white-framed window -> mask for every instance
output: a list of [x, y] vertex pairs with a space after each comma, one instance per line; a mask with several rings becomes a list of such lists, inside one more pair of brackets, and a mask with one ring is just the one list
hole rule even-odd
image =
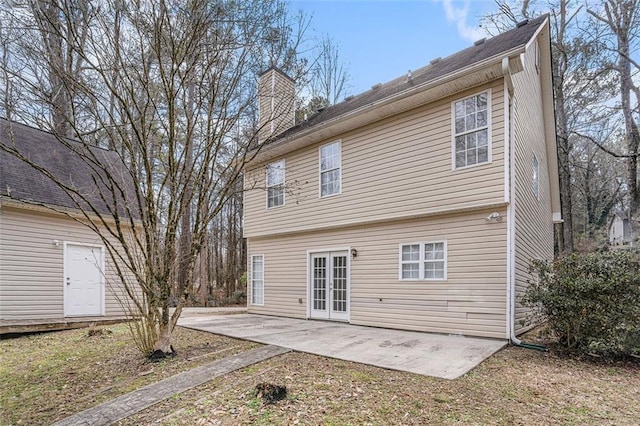
[[282, 206], [285, 204], [285, 159], [268, 164], [266, 176], [267, 198], [267, 208]]
[[453, 127], [453, 163], [455, 169], [490, 162], [490, 109], [489, 105], [490, 95], [490, 91], [486, 91], [452, 103]]
[[409, 280], [423, 280], [438, 281], [447, 279], [447, 245], [446, 241], [430, 241], [424, 242], [405, 244], [400, 244], [399, 249], [399, 279], [404, 281]]
[[539, 199], [539, 163], [537, 158], [535, 154], [533, 156], [532, 172], [533, 192], [536, 198]]
[[251, 305], [264, 305], [264, 255], [253, 255], [251, 258]]
[[319, 151], [320, 197], [323, 197], [340, 194], [341, 192], [341, 141], [337, 141], [320, 147]]

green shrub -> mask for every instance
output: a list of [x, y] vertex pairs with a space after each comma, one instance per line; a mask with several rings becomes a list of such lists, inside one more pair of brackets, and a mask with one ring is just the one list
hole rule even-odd
[[612, 251], [608, 252], [581, 254], [576, 253], [555, 262], [533, 261], [531, 269], [536, 279], [530, 281], [522, 301], [525, 306], [533, 307], [535, 312], [547, 318], [550, 329], [558, 336], [561, 345], [587, 353], [594, 353], [609, 357], [640, 353], [640, 255], [623, 251]]

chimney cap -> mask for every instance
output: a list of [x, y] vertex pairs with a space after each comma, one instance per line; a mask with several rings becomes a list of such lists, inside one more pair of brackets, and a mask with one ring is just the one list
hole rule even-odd
[[260, 78], [271, 71], [275, 71], [285, 77], [291, 81], [295, 83], [295, 80], [291, 77], [284, 71], [281, 69], [277, 67], [272, 65], [264, 71], [258, 74], [258, 78]]

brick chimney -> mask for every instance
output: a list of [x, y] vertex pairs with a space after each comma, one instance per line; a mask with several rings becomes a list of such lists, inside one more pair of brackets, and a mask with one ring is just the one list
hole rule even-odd
[[258, 86], [259, 120], [258, 142], [260, 143], [287, 130], [295, 124], [295, 82], [281, 70], [275, 67], [272, 67], [259, 75]]

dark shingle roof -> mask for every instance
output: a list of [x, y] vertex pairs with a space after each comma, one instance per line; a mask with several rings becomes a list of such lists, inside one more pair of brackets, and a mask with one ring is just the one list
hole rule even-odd
[[[93, 147], [89, 148], [80, 143], [68, 139], [64, 145], [53, 134], [28, 126], [0, 118], [0, 145], [16, 148], [24, 156], [37, 165], [47, 170], [61, 182], [79, 190], [101, 214], [112, 214], [110, 206], [101, 199], [99, 188], [104, 186], [95, 184], [94, 178], [100, 183], [101, 169], [108, 170], [109, 174], [120, 182], [130, 182], [130, 177], [119, 157], [115, 152]], [[15, 156], [0, 148], [0, 196], [6, 198], [32, 204], [74, 209], [78, 208], [77, 204], [54, 182], [38, 170]], [[93, 168], [74, 151], [85, 152], [89, 149], [101, 166]], [[80, 201], [83, 208], [87, 207], [86, 203]], [[118, 205], [120, 214], [125, 210]]]
[[518, 27], [474, 45], [445, 58], [440, 59], [422, 68], [412, 72], [411, 80], [405, 75], [378, 86], [342, 102], [329, 107], [312, 116], [307, 120], [302, 122], [278, 135], [267, 143], [272, 143], [287, 138], [294, 137], [298, 133], [372, 103], [416, 86], [445, 76], [451, 73], [462, 69], [525, 45], [533, 36], [548, 15], [543, 15], [530, 21], [521, 23]]

